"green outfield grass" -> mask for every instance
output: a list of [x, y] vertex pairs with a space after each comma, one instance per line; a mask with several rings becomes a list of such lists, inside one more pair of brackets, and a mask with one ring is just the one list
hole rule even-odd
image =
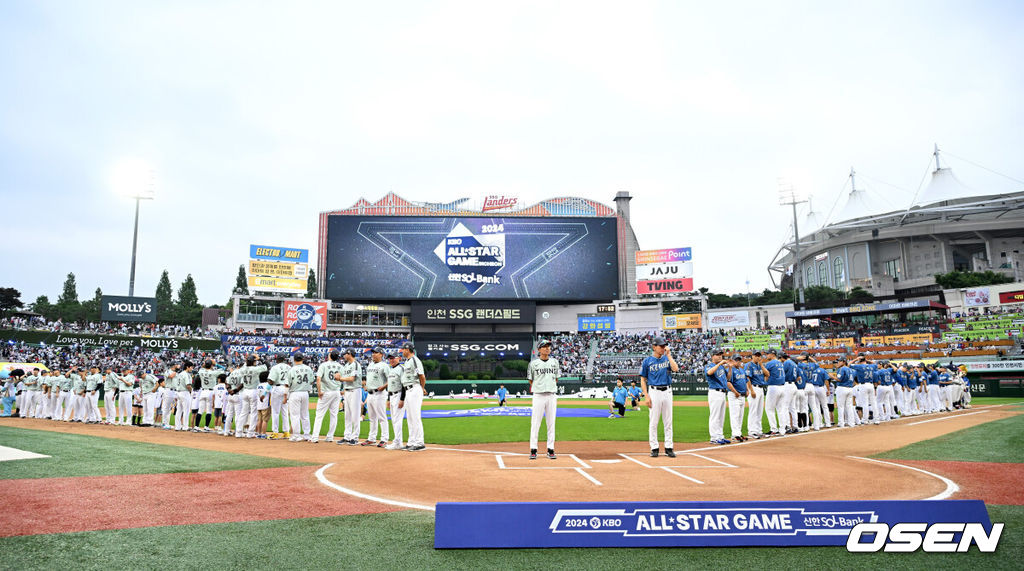
[[1024, 552], [1024, 506], [988, 506], [991, 520], [1007, 523], [996, 554], [979, 553], [975, 548], [964, 554], [849, 554], [844, 547], [792, 548], [665, 548], [466, 550], [433, 550], [433, 513], [418, 511], [353, 516], [151, 528], [0, 538], [0, 552], [5, 569], [95, 569], [126, 568], [139, 569], [246, 568], [305, 569], [314, 568], [379, 569], [607, 569], [611, 568], [820, 569], [827, 568], [948, 569], [968, 567], [979, 569], [1019, 569]]
[[893, 450], [876, 456], [878, 458], [922, 460], [1018, 463], [1024, 462], [1024, 414], [1012, 417], [993, 421]]
[[194, 472], [256, 469], [308, 465], [304, 463], [250, 455], [219, 452], [98, 437], [5, 427], [0, 427], [0, 442], [5, 446], [51, 456], [47, 458], [0, 462], [0, 479], [41, 478]]

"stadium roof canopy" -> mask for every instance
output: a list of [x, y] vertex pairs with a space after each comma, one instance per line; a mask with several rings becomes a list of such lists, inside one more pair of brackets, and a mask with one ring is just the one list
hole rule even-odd
[[349, 208], [321, 213], [328, 215], [413, 216], [472, 216], [489, 215], [497, 217], [532, 216], [615, 217], [615, 211], [610, 207], [590, 199], [578, 197], [561, 197], [546, 199], [519, 209], [517, 201], [507, 206], [502, 205], [508, 203], [491, 203], [486, 197], [481, 205], [473, 205], [468, 197], [444, 203], [410, 201], [390, 192], [381, 199], [372, 203], [362, 198]]

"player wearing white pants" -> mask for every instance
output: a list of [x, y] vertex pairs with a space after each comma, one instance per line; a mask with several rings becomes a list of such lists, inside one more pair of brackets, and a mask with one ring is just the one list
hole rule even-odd
[[159, 395], [156, 391], [158, 381], [154, 375], [148, 373], [143, 376], [141, 383], [141, 387], [143, 403], [143, 416], [142, 425], [147, 426], [153, 426], [155, 419], [155, 409], [157, 404]]
[[[874, 383], [870, 382], [865, 382], [857, 385], [856, 390], [856, 397], [858, 405], [862, 407], [862, 416], [860, 420], [862, 424], [872, 423], [875, 424], [880, 424], [876, 391], [876, 387]], [[873, 411], [873, 420], [869, 420], [869, 416]]]
[[361, 365], [355, 360], [354, 351], [348, 349], [343, 356], [345, 363], [342, 365], [343, 369], [338, 378], [344, 382], [345, 429], [344, 438], [347, 444], [351, 445], [358, 444], [361, 426], [362, 410], [362, 374]]
[[177, 408], [175, 416], [175, 431], [186, 431], [190, 429], [190, 416], [191, 410], [193, 382], [191, 372], [194, 366], [192, 362], [186, 361], [184, 364], [184, 370], [175, 377], [176, 383], [176, 392]]
[[268, 379], [274, 386], [271, 392], [271, 433], [278, 434], [290, 432], [290, 416], [286, 407], [288, 390], [283, 383], [286, 374], [290, 367], [284, 355], [279, 355], [275, 358], [277, 362], [269, 371]]
[[288, 404], [290, 415], [290, 426], [292, 433], [290, 441], [296, 442], [310, 438], [309, 403], [309, 391], [314, 380], [314, 372], [303, 362], [304, 358], [302, 354], [298, 354], [293, 357], [294, 364], [285, 375], [284, 384], [289, 387]]
[[851, 427], [855, 425], [856, 412], [853, 403], [853, 399], [855, 375], [852, 369], [848, 368], [846, 359], [839, 359], [838, 362], [841, 365], [836, 374], [835, 403], [835, 407], [837, 414], [837, 426], [841, 428], [846, 427]]
[[[369, 430], [367, 439], [362, 445], [383, 447], [388, 440], [389, 430], [386, 412], [387, 378], [388, 365], [382, 361], [383, 353], [381, 349], [375, 347], [372, 351], [371, 356], [372, 362], [367, 366], [366, 373], [365, 387], [368, 392], [368, 396], [366, 402], [367, 414], [369, 418]], [[382, 437], [378, 440], [378, 428]]]
[[[309, 440], [314, 443], [318, 442], [325, 415], [329, 417], [329, 426], [325, 440], [332, 443], [337, 429], [337, 417], [342, 396], [341, 390], [343, 382], [343, 377], [348, 376], [351, 382], [354, 371], [353, 367], [339, 362], [339, 354], [333, 350], [324, 362], [317, 368], [316, 377], [318, 398], [312, 436]], [[349, 444], [347, 433], [343, 438], [342, 443]]]
[[260, 381], [260, 374], [268, 370], [264, 364], [257, 364], [254, 355], [246, 358], [246, 366], [241, 368], [240, 376], [242, 384], [242, 390], [240, 394], [240, 403], [236, 419], [235, 438], [245, 437], [255, 439], [256, 431], [258, 395], [256, 389]]
[[99, 367], [93, 365], [90, 375], [86, 377], [86, 406], [87, 408], [86, 421], [92, 423], [97, 423], [101, 421], [101, 418], [98, 405], [99, 394], [98, 389], [103, 382], [103, 378], [99, 371]]
[[547, 430], [547, 454], [550, 459], [555, 459], [554, 449], [555, 443], [555, 432], [557, 409], [557, 380], [560, 375], [560, 366], [558, 360], [550, 357], [552, 345], [551, 341], [543, 340], [538, 343], [538, 357], [530, 362], [527, 371], [527, 378], [532, 394], [531, 426], [530, 435], [530, 459], [536, 459], [537, 455], [539, 431], [542, 419], [546, 422]]
[[640, 373], [641, 389], [645, 398], [645, 404], [650, 408], [649, 429], [649, 443], [652, 457], [657, 457], [659, 453], [659, 443], [657, 431], [659, 421], [663, 424], [664, 448], [667, 456], [674, 457], [672, 386], [672, 379], [670, 373], [678, 372], [678, 365], [672, 356], [665, 339], [657, 336], [652, 342], [653, 354], [642, 361]]
[[408, 451], [418, 451], [426, 448], [421, 415], [422, 402], [425, 391], [425, 374], [421, 360], [414, 354], [414, 347], [412, 343], [406, 343], [401, 350], [405, 360], [402, 364], [402, 380], [404, 391], [404, 407], [409, 430], [408, 446], [404, 448]]
[[118, 383], [118, 378], [112, 370], [108, 369], [104, 382], [104, 396], [105, 402], [104, 407], [106, 415], [106, 422], [109, 424], [120, 424], [118, 414], [118, 409], [116, 401], [116, 391]]
[[724, 417], [727, 404], [726, 389], [733, 373], [731, 360], [724, 358], [721, 351], [716, 351], [712, 356], [712, 362], [705, 367], [705, 381], [708, 386], [707, 394], [709, 410], [709, 418], [708, 425], [710, 440], [712, 444], [727, 444], [728, 442], [724, 437]]
[[[727, 385], [727, 390], [726, 394], [730, 418], [730, 426], [733, 439], [740, 442], [746, 440], [742, 433], [744, 407], [746, 399], [746, 395], [752, 393], [752, 385], [746, 375], [741, 355], [737, 354], [732, 357], [732, 373]], [[748, 425], [748, 435], [750, 430]]]
[[797, 386], [790, 407], [790, 415], [792, 426], [796, 427], [801, 432], [805, 432], [809, 429], [806, 426], [802, 427], [799, 426], [799, 414], [807, 415], [808, 411], [808, 397], [806, 383], [803, 387]]
[[214, 417], [215, 391], [217, 384], [218, 371], [213, 368], [212, 360], [206, 360], [197, 373], [199, 394], [198, 399], [198, 406], [194, 429], [198, 431], [209, 432], [214, 429], [216, 421]]
[[746, 376], [751, 385], [751, 390], [748, 394], [747, 400], [748, 410], [747, 426], [748, 436], [756, 438], [763, 438], [762, 422], [765, 403], [765, 379], [768, 374], [762, 363], [762, 356], [760, 352], [755, 352], [744, 366]]
[[384, 447], [390, 450], [403, 449], [403, 423], [405, 416], [405, 408], [400, 406], [402, 394], [402, 384], [401, 380], [403, 371], [397, 354], [388, 355], [387, 386], [392, 426], [394, 437], [393, 441]]
[[121, 425], [127, 426], [131, 424], [132, 410], [132, 395], [135, 382], [135, 378], [132, 373], [132, 369], [123, 369], [123, 374], [118, 377], [119, 400], [118, 402], [119, 414], [122, 420]]
[[[290, 415], [287, 408], [288, 390], [286, 386], [278, 384], [274, 388], [271, 393], [271, 432], [276, 433], [290, 433]], [[283, 380], [283, 373], [281, 378]], [[280, 382], [280, 380], [274, 382]]]

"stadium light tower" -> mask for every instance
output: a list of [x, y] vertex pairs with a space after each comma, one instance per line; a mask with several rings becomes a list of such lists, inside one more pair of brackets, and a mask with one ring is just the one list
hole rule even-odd
[[797, 204], [808, 202], [799, 196], [793, 185], [779, 179], [779, 202], [781, 206], [792, 206], [794, 235], [795, 242], [794, 253], [795, 258], [794, 267], [794, 287], [798, 293], [798, 304], [805, 304], [802, 266], [800, 254], [800, 240], [798, 227], [797, 210]]
[[153, 169], [147, 162], [137, 159], [128, 159], [120, 161], [113, 169], [113, 187], [116, 193], [121, 196], [135, 199], [135, 211], [129, 287], [129, 297], [134, 296], [134, 292], [139, 214], [141, 200], [152, 200], [155, 177]]

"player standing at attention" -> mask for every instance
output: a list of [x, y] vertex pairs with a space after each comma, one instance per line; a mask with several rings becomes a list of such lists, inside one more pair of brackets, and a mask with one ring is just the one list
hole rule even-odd
[[405, 415], [405, 410], [402, 406], [401, 400], [403, 392], [402, 377], [402, 368], [397, 354], [388, 355], [387, 385], [394, 440], [384, 448], [391, 450], [403, 449], [403, 422]]
[[[355, 358], [354, 350], [348, 349], [343, 355], [342, 370], [334, 375], [335, 380], [343, 382], [344, 396], [344, 416], [345, 420], [344, 439], [338, 444], [358, 445], [361, 424], [362, 400], [362, 373], [361, 366]], [[332, 427], [336, 425], [336, 417], [335, 415]]]
[[326, 442], [333, 442], [337, 426], [337, 418], [341, 392], [340, 394], [341, 383], [336, 376], [344, 370], [344, 366], [339, 361], [339, 354], [332, 350], [328, 356], [328, 360], [320, 364], [316, 374], [316, 378], [318, 399], [312, 436], [309, 441], [316, 444], [319, 440], [320, 433], [325, 415], [329, 415], [330, 419], [328, 432], [325, 439]]
[[556, 459], [554, 450], [557, 401], [557, 381], [560, 374], [560, 366], [558, 360], [550, 357], [552, 342], [548, 340], [541, 340], [537, 349], [538, 357], [530, 362], [527, 371], [527, 379], [533, 394], [532, 399], [530, 442], [530, 459], [537, 459], [538, 435], [542, 418], [546, 421], [547, 429], [547, 458]]
[[625, 405], [628, 394], [628, 390], [623, 385], [622, 379], [619, 377], [616, 381], [616, 386], [612, 393], [612, 397], [609, 406], [610, 413], [608, 418], [616, 418], [616, 415], [613, 410], [618, 409], [618, 417], [624, 417], [625, 413]]
[[767, 352], [768, 360], [762, 365], [767, 372], [766, 376], [767, 392], [765, 400], [765, 408], [770, 430], [768, 437], [783, 435], [788, 427], [789, 410], [785, 397], [785, 374], [782, 362], [776, 358], [777, 354], [774, 349]]
[[748, 415], [747, 424], [748, 436], [758, 439], [763, 438], [763, 417], [765, 401], [765, 378], [769, 375], [762, 363], [762, 354], [755, 351], [744, 366], [746, 376], [751, 385], [751, 390], [748, 394]]
[[794, 360], [790, 359], [786, 353], [779, 355], [782, 362], [785, 383], [782, 387], [784, 404], [781, 404], [782, 408], [781, 411], [786, 419], [787, 428], [782, 432], [785, 434], [792, 434], [798, 431], [795, 424], [790, 424], [789, 420], [793, 401], [796, 397], [797, 387], [798, 368]]
[[178, 373], [175, 378], [175, 392], [170, 394], [176, 401], [175, 424], [174, 431], [186, 431], [190, 429], [189, 425], [191, 409], [191, 393], [193, 386], [191, 372], [195, 364], [189, 361], [184, 361], [184, 370]]
[[243, 421], [238, 416], [240, 409], [240, 393], [242, 389], [242, 382], [243, 366], [230, 369], [226, 379], [227, 391], [227, 398], [224, 405], [223, 424], [223, 435], [227, 437], [233, 435], [232, 420], [237, 425]]
[[401, 349], [405, 360], [402, 364], [403, 371], [402, 376], [403, 392], [399, 407], [404, 407], [409, 430], [408, 446], [403, 449], [409, 451], [418, 451], [426, 448], [421, 415], [421, 409], [425, 391], [425, 375], [422, 361], [416, 356], [414, 344], [406, 342]]
[[835, 397], [835, 407], [837, 411], [837, 425], [839, 428], [848, 427], [854, 427], [856, 420], [856, 412], [853, 403], [853, 396], [855, 384], [855, 374], [851, 368], [847, 366], [847, 362], [845, 358], [839, 358], [837, 362], [840, 366], [836, 374], [837, 378]]
[[[141, 409], [136, 410], [135, 403], [135, 378], [132, 367], [127, 367], [122, 370], [122, 374], [119, 376], [117, 386], [119, 394], [118, 406], [122, 420], [121, 425], [128, 426], [129, 424], [136, 425], [141, 422]], [[131, 422], [129, 422], [129, 414], [131, 414]]]
[[140, 382], [143, 406], [143, 417], [140, 426], [147, 427], [153, 427], [155, 420], [155, 409], [157, 402], [157, 389], [158, 381], [157, 377], [153, 375], [151, 371], [146, 371]]
[[260, 373], [268, 370], [264, 364], [257, 362], [255, 354], [247, 358], [245, 367], [242, 374], [243, 388], [241, 395], [241, 409], [239, 418], [236, 422], [236, 437], [242, 437], [241, 426], [246, 425], [245, 437], [252, 438], [256, 437], [257, 409], [257, 395], [256, 388], [259, 382]]
[[59, 394], [52, 415], [52, 420], [64, 420], [66, 410], [70, 408], [71, 404], [71, 395], [72, 381], [67, 375], [55, 370], [54, 372], [58, 375], [57, 380], [57, 388], [59, 388]]
[[[748, 439], [742, 435], [742, 429], [744, 406], [747, 395], [752, 392], [752, 386], [746, 375], [742, 360], [742, 355], [736, 353], [731, 360], [732, 369], [731, 376], [727, 384], [727, 401], [729, 410], [732, 439], [738, 442], [743, 442]], [[748, 435], [751, 430], [748, 426]]]
[[499, 401], [497, 406], [501, 407], [506, 406], [507, 396], [508, 392], [502, 383], [496, 391], [496, 395]]
[[224, 425], [224, 419], [223, 412], [228, 400], [227, 374], [222, 372], [217, 374], [216, 379], [217, 383], [213, 391], [214, 421], [214, 430], [219, 434], [223, 433]]
[[289, 440], [295, 442], [310, 439], [309, 405], [309, 390], [311, 389], [314, 376], [312, 369], [303, 363], [304, 357], [300, 352], [293, 357], [294, 364], [286, 374], [284, 382], [289, 388], [289, 394], [288, 399], [291, 422], [292, 435]]
[[274, 386], [271, 393], [271, 438], [278, 437], [290, 431], [289, 415], [287, 409], [287, 402], [288, 388], [282, 384], [285, 375], [290, 368], [284, 355], [279, 354], [276, 358], [276, 363], [270, 370], [268, 378]]
[[726, 406], [726, 388], [731, 379], [733, 372], [730, 361], [723, 358], [723, 350], [716, 350], [712, 355], [711, 364], [704, 367], [705, 379], [708, 386], [707, 393], [709, 408], [709, 434], [711, 443], [720, 445], [729, 444], [728, 440], [724, 439], [724, 414]]
[[[387, 373], [388, 365], [382, 361], [383, 353], [379, 347], [374, 347], [371, 353], [372, 362], [367, 366], [366, 373], [365, 388], [368, 393], [367, 402], [367, 409], [370, 425], [367, 440], [363, 442], [363, 446], [371, 446], [384, 447], [389, 438], [388, 420], [386, 412]], [[381, 437], [378, 442], [378, 425]]]
[[650, 409], [649, 428], [649, 442], [651, 450], [651, 457], [657, 457], [659, 453], [659, 442], [657, 436], [658, 421], [663, 425], [665, 454], [670, 457], [675, 457], [673, 437], [673, 411], [670, 373], [678, 372], [678, 366], [671, 354], [663, 337], [658, 336], [653, 339], [652, 344], [653, 356], [648, 356], [642, 361], [640, 373], [641, 387], [645, 400], [645, 405]]
[[202, 367], [198, 373], [200, 390], [199, 391], [199, 405], [195, 425], [196, 431], [211, 432], [215, 422], [212, 418], [214, 409], [214, 390], [217, 384], [218, 371], [213, 368], [213, 361], [208, 359], [203, 362]]
[[88, 400], [87, 405], [88, 413], [86, 423], [99, 423], [101, 419], [98, 406], [98, 398], [99, 400], [98, 387], [102, 384], [103, 379], [98, 366], [94, 365], [91, 369], [91, 374], [86, 377], [86, 387]]
[[104, 379], [104, 391], [106, 420], [104, 424], [113, 425], [119, 424], [117, 414], [116, 393], [118, 382], [118, 378], [111, 367], [107, 367]]

